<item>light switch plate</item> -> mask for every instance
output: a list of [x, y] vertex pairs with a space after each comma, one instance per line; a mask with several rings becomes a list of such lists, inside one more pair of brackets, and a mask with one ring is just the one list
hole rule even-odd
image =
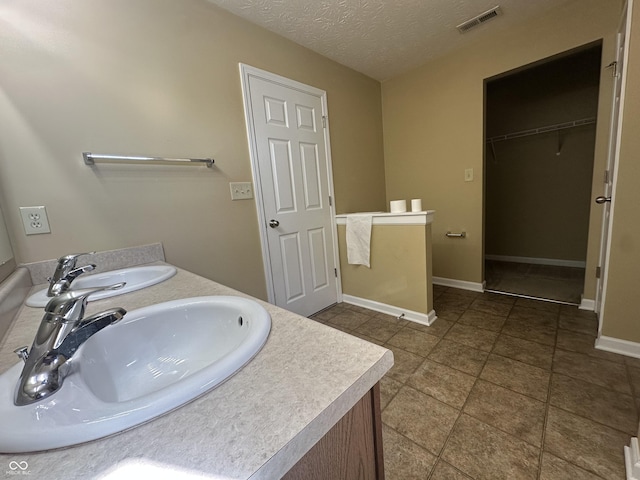
[[467, 182], [473, 181], [474, 177], [474, 173], [473, 168], [467, 168], [469, 169], [465, 169], [464, 175], [464, 179], [466, 183]]
[[231, 197], [233, 201], [234, 200], [252, 199], [253, 195], [252, 182], [230, 182]]
[[19, 207], [24, 229], [27, 236], [28, 235], [45, 234], [51, 232], [45, 206], [35, 206], [33, 207]]

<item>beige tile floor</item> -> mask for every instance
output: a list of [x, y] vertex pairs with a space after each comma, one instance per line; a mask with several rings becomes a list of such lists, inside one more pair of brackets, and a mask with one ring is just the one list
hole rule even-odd
[[381, 396], [386, 479], [391, 480], [508, 480], [529, 479], [536, 480], [625, 479], [623, 448], [637, 432], [640, 403], [640, 361], [593, 349], [597, 325], [595, 315], [570, 306], [491, 294], [483, 294], [435, 286], [434, 303], [438, 318], [431, 328], [347, 304], [339, 304], [312, 317], [318, 321], [389, 348], [394, 352], [395, 365], [381, 381]]

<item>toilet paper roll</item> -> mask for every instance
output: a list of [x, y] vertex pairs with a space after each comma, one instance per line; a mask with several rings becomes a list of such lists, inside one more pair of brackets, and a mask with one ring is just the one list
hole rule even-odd
[[414, 212], [421, 212], [422, 210], [422, 200], [420, 199], [412, 199], [411, 202], [411, 211]]
[[390, 202], [390, 212], [393, 213], [403, 213], [407, 211], [407, 205], [406, 200], [395, 200]]

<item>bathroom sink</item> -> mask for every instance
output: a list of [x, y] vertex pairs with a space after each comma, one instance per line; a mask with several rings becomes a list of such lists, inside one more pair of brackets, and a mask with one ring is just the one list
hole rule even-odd
[[[116, 290], [107, 290], [93, 294], [89, 298], [89, 302], [127, 293], [154, 285], [162, 282], [174, 276], [176, 272], [176, 268], [169, 265], [151, 265], [145, 266], [131, 267], [112, 271], [82, 276], [74, 281], [71, 288], [74, 289], [80, 289], [111, 285], [118, 283], [125, 282], [126, 284], [123, 288]], [[51, 298], [47, 296], [47, 289], [43, 289], [28, 297], [25, 304], [30, 307], [45, 307]]]
[[131, 311], [119, 322], [97, 333], [81, 346], [70, 362], [71, 370], [59, 391], [41, 401], [25, 406], [14, 406], [13, 396], [23, 364], [19, 363], [0, 376], [0, 453], [20, 453], [58, 448], [96, 439], [133, 427], [174, 409], [213, 389], [246, 365], [262, 349], [270, 332], [271, 319], [267, 311], [254, 300], [231, 296], [207, 296], [171, 301]]

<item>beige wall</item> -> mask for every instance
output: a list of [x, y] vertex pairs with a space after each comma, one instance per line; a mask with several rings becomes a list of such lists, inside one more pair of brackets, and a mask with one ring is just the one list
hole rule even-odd
[[640, 343], [640, 317], [637, 306], [638, 296], [640, 292], [640, 226], [638, 208], [640, 204], [640, 93], [638, 87], [640, 83], [640, 3], [636, 0], [634, 4], [632, 19], [632, 32], [629, 41], [629, 58], [623, 116], [622, 133], [616, 188], [614, 192], [612, 235], [610, 239], [610, 255], [608, 281], [603, 316], [602, 335]]
[[346, 244], [346, 225], [338, 225], [338, 236], [342, 286], [344, 294], [375, 301], [383, 304], [406, 309], [427, 315], [433, 310], [431, 267], [431, 225], [376, 225], [372, 226], [370, 267], [348, 264]]
[[[242, 62], [327, 90], [337, 212], [383, 209], [385, 204], [380, 87], [379, 83], [229, 14], [202, 0], [107, 0], [46, 2], [26, 0], [3, 4], [0, 13], [0, 197], [18, 262], [53, 258], [68, 252], [112, 249], [160, 241], [164, 244], [167, 261], [262, 298], [266, 296], [255, 205], [253, 201], [231, 201], [228, 182], [252, 180], [243, 111], [238, 62]], [[82, 151], [107, 154], [166, 156], [215, 157], [217, 167], [129, 166], [102, 165], [92, 169], [82, 164]], [[18, 215], [18, 206], [46, 205], [52, 234], [25, 237]]]
[[[426, 208], [436, 210], [433, 226], [434, 276], [479, 283], [483, 281], [483, 156], [484, 80], [494, 76], [603, 38], [603, 61], [611, 62], [613, 54], [613, 33], [617, 26], [621, 3], [617, 0], [580, 0], [564, 4], [545, 15], [522, 24], [516, 29], [506, 30], [484, 38], [471, 46], [431, 62], [411, 72], [384, 83], [382, 87], [387, 198], [406, 198], [421, 197]], [[596, 141], [596, 175], [601, 182], [604, 160], [602, 143], [607, 141], [607, 121], [599, 123]], [[600, 119], [607, 119], [608, 103], [605, 98], [610, 97], [611, 81], [604, 74], [601, 82]], [[587, 264], [588, 272], [594, 271], [598, 248], [597, 233], [590, 243]], [[466, 240], [446, 239], [447, 230], [468, 232]], [[464, 182], [464, 170], [468, 168], [474, 168], [475, 181]], [[598, 211], [594, 211], [589, 225], [599, 225]], [[586, 290], [594, 291], [595, 280]]]
[[495, 148], [497, 160], [493, 160], [492, 153], [489, 148], [486, 164], [485, 221], [485, 255], [494, 255], [585, 262], [587, 254], [587, 238], [591, 200], [591, 190], [595, 133], [595, 125], [573, 129], [564, 139], [561, 156], [556, 156], [558, 142], [556, 134], [549, 134], [496, 143]]

